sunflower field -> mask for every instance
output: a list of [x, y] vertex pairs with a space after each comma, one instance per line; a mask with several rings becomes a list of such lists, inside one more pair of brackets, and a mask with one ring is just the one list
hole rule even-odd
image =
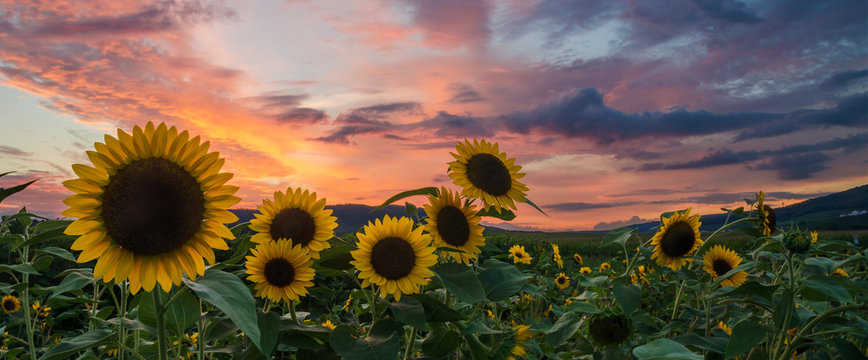
[[[377, 218], [352, 235], [335, 236], [337, 221], [323, 198], [305, 188], [278, 189], [258, 206], [254, 219], [244, 224], [227, 208], [239, 203], [231, 173], [220, 172], [225, 160], [199, 137], [166, 125], [152, 123], [106, 136], [85, 153], [92, 163], [71, 165], [77, 177], [63, 183], [74, 194], [64, 199], [66, 220], [49, 219], [21, 210], [0, 222], [1, 357], [11, 359], [564, 359], [855, 359], [868, 357], [868, 251], [852, 242], [820, 236], [817, 232], [778, 225], [762, 191], [739, 209], [726, 209], [727, 223], [712, 233], [700, 233], [701, 216], [688, 208], [662, 214], [655, 234], [641, 234], [627, 227], [608, 232], [593, 255], [556, 243], [512, 241], [509, 237], [483, 235], [482, 217], [514, 220], [517, 201], [543, 211], [528, 199], [521, 168], [494, 143], [478, 140], [458, 142], [447, 172], [455, 187], [429, 187], [403, 192], [383, 202], [382, 207], [410, 197], [428, 198], [423, 211], [406, 202], [406, 216]], [[737, 249], [721, 239], [726, 232], [740, 232], [751, 239]], [[0, 190], [0, 201], [28, 187], [28, 183]]]

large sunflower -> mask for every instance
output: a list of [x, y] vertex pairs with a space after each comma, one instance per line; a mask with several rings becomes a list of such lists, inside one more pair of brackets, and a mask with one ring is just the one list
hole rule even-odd
[[269, 299], [276, 302], [282, 300], [286, 302], [297, 300], [308, 293], [306, 288], [313, 286], [313, 279], [315, 275], [315, 271], [311, 266], [313, 262], [308, 251], [299, 244], [294, 244], [286, 239], [258, 244], [251, 252], [253, 256], [247, 256], [246, 267], [247, 279], [255, 283], [254, 289], [257, 296]]
[[441, 186], [439, 198], [429, 194], [428, 200], [430, 204], [424, 206], [425, 213], [429, 215], [424, 229], [433, 237], [434, 243], [437, 247], [446, 247], [461, 250], [462, 252], [447, 251], [447, 253], [461, 263], [468, 263], [471, 259], [475, 259], [481, 251], [478, 247], [486, 245], [482, 233], [484, 229], [479, 223], [480, 217], [476, 216], [476, 208], [471, 204], [463, 205], [460, 195]]
[[687, 261], [686, 256], [696, 250], [703, 242], [700, 237], [699, 227], [701, 224], [699, 215], [690, 215], [691, 208], [683, 212], [677, 212], [668, 218], [663, 218], [661, 227], [652, 239], [652, 245], [655, 245], [652, 256], [660, 266], [668, 266], [674, 270], [679, 270]]
[[250, 229], [257, 232], [250, 240], [255, 243], [261, 243], [284, 239], [291, 240], [293, 244], [299, 244], [305, 249], [309, 250], [312, 259], [319, 259], [319, 253], [323, 250], [332, 247], [328, 241], [335, 235], [333, 231], [337, 226], [336, 217], [332, 216], [332, 209], [325, 209], [325, 199], [316, 200], [316, 194], [300, 188], [294, 190], [290, 187], [283, 193], [278, 191], [274, 193], [274, 200], [264, 199], [262, 204], [257, 208], [260, 213], [254, 214], [255, 218], [251, 220]]
[[526, 175], [520, 172], [521, 166], [515, 164], [515, 158], [507, 158], [506, 154], [499, 151], [497, 143], [489, 143], [484, 140], [479, 141], [474, 140], [472, 144], [467, 139], [462, 143], [458, 143], [456, 147], [458, 154], [450, 153], [456, 160], [449, 163], [450, 176], [455, 184], [463, 188], [461, 195], [467, 196], [477, 199], [481, 199], [486, 209], [493, 207], [500, 213], [502, 208], [509, 208], [516, 209], [514, 201], [524, 202], [525, 192], [529, 189], [518, 180]]
[[[715, 245], [704, 254], [703, 258], [704, 270], [711, 275], [714, 280], [735, 268], [742, 262], [742, 258], [738, 256], [735, 252], [720, 245]], [[734, 274], [721, 282], [721, 286], [741, 286], [745, 281], [748, 275], [744, 270]]]
[[413, 294], [419, 292], [419, 285], [425, 285], [434, 274], [430, 269], [437, 261], [437, 257], [434, 253], [434, 248], [430, 246], [431, 240], [429, 234], [424, 234], [421, 227], [413, 229], [413, 220], [406, 217], [393, 218], [386, 215], [383, 220], [378, 219], [365, 225], [362, 232], [357, 233], [359, 249], [352, 251], [351, 255], [355, 259], [349, 262], [359, 270], [358, 277], [363, 280], [361, 287], [367, 287], [373, 284], [380, 286], [380, 293], [383, 298], [388, 294], [392, 294], [399, 302], [402, 294]]
[[21, 309], [21, 303], [16, 297], [11, 295], [7, 295], [0, 300], [0, 304], [4, 312], [8, 314], [15, 313]]
[[80, 178], [63, 182], [64, 186], [77, 194], [67, 197], [63, 202], [70, 207], [63, 212], [63, 216], [79, 218], [65, 229], [67, 235], [80, 235], [70, 248], [82, 251], [77, 261], [83, 263], [98, 259], [94, 268], [94, 276], [107, 282], [113, 280], [117, 283], [129, 279], [132, 294], [140, 290], [151, 291], [157, 283], [167, 292], [181, 282], [184, 272], [191, 278], [204, 274], [205, 260], [213, 264], [215, 260], [213, 249], [228, 250], [223, 238], [234, 239], [233, 235], [224, 224], [239, 220], [226, 209], [241, 200], [234, 195], [238, 187], [224, 184], [234, 175], [219, 172], [224, 162], [217, 152], [209, 152], [209, 142], [200, 143], [199, 136], [191, 138], [187, 131], [180, 132], [174, 127], [168, 128], [164, 123], [156, 126], [150, 121], [143, 129], [136, 125], [131, 135], [119, 129], [117, 138], [105, 134], [105, 143], [94, 143], [95, 151], [86, 152], [94, 167], [74, 163], [71, 168]]
[[756, 203], [762, 230], [762, 234], [765, 236], [770, 236], [776, 232], [776, 216], [773, 208], [768, 205], [764, 205], [765, 195], [761, 190], [760, 192], [755, 194], [757, 201]]

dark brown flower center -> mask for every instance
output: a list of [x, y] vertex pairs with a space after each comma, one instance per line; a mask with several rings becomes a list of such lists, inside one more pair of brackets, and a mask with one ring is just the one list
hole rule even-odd
[[618, 344], [624, 341], [630, 333], [630, 329], [626, 319], [622, 316], [616, 315], [611, 315], [599, 318], [592, 321], [589, 326], [589, 332], [594, 340], [601, 344]]
[[713, 271], [718, 275], [716, 276], [722, 276], [734, 268], [724, 259], [717, 259], [712, 262], [712, 267]]
[[470, 226], [463, 212], [458, 208], [454, 206], [446, 206], [441, 209], [437, 215], [437, 231], [447, 244], [458, 247], [463, 246], [469, 240], [470, 234]]
[[15, 300], [8, 299], [3, 301], [2, 303], [4, 310], [8, 311], [12, 311], [15, 310], [16, 306], [16, 303], [13, 301]]
[[511, 188], [512, 184], [512, 180], [508, 169], [504, 163], [497, 157], [491, 154], [485, 153], [472, 155], [468, 161], [466, 166], [468, 178], [473, 185], [492, 195], [499, 196], [506, 195]]
[[295, 274], [295, 269], [289, 261], [283, 258], [275, 258], [270, 260], [265, 264], [264, 271], [264, 275], [268, 283], [274, 286], [281, 287], [287, 286], [293, 282]]
[[674, 258], [683, 256], [689, 253], [693, 248], [695, 241], [695, 233], [692, 226], [688, 223], [684, 221], [678, 221], [669, 225], [663, 235], [660, 243], [663, 253], [668, 256]]
[[395, 280], [403, 278], [410, 274], [416, 263], [416, 257], [415, 252], [410, 243], [403, 239], [396, 237], [388, 237], [377, 242], [374, 246], [371, 253], [371, 263], [376, 273], [384, 277], [389, 280]]
[[763, 207], [765, 214], [763, 219], [765, 227], [766, 225], [770, 231], [770, 234], [774, 234], [776, 231], [776, 216], [774, 211], [769, 205], [764, 205]]
[[293, 244], [300, 244], [305, 247], [313, 240], [315, 232], [315, 222], [311, 215], [302, 209], [294, 208], [289, 208], [281, 211], [274, 217], [270, 229], [271, 238], [275, 240], [282, 239], [291, 239]]
[[567, 279], [566, 278], [561, 276], [556, 279], [557, 283], [562, 285], [566, 283]]
[[109, 184], [105, 186], [102, 208], [102, 216], [108, 235], [123, 248], [139, 255], [157, 255], [177, 249], [193, 237], [200, 227], [205, 209], [205, 199], [199, 183], [188, 171], [170, 160], [162, 158], [147, 158], [134, 161], [122, 168], [109, 180]]

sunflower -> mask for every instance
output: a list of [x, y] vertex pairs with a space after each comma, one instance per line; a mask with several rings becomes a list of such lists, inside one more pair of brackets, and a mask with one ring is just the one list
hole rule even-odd
[[836, 268], [838, 269], [834, 270], [833, 275], [838, 275], [846, 277], [849, 277], [849, 275], [845, 270], [841, 268]]
[[318, 200], [315, 192], [311, 193], [307, 190], [289, 187], [285, 193], [276, 191], [273, 199], [264, 199], [262, 205], [257, 207], [258, 212], [250, 223], [250, 229], [257, 232], [250, 240], [255, 243], [261, 243], [279, 240], [291, 240], [293, 244], [300, 244], [302, 248], [308, 250], [313, 259], [319, 259], [319, 253], [323, 250], [332, 247], [328, 241], [335, 235], [333, 231], [337, 226], [336, 217], [331, 216], [333, 210], [325, 208], [325, 198]]
[[429, 205], [424, 205], [425, 212], [428, 216], [425, 229], [433, 238], [435, 246], [456, 249], [463, 252], [447, 251], [448, 254], [459, 262], [467, 264], [470, 260], [475, 259], [481, 251], [479, 247], [485, 245], [485, 240], [482, 234], [484, 229], [479, 223], [480, 217], [476, 216], [476, 208], [471, 204], [463, 205], [460, 195], [441, 186], [439, 196], [428, 195]]
[[558, 265], [559, 269], [563, 269], [563, 261], [559, 251], [559, 246], [556, 244], [551, 243], [551, 247], [552, 245], [553, 255], [552, 260]]
[[573, 258], [575, 262], [579, 265], [583, 265], [583, 259], [579, 254], [575, 253], [574, 255], [573, 253]]
[[328, 318], [325, 322], [321, 323], [321, 326], [329, 329], [330, 330], [334, 330], [336, 327], [336, 325], [331, 322]]
[[514, 360], [518, 357], [523, 357], [527, 356], [527, 351], [525, 347], [527, 341], [533, 334], [529, 331], [530, 325], [515, 325], [514, 328], [514, 339], [512, 348], [510, 350], [510, 355], [505, 358], [508, 360]]
[[732, 329], [725, 324], [724, 322], [720, 321], [719, 322], [717, 325], [717, 328], [721, 330], [727, 334], [728, 335], [732, 335]]
[[619, 344], [625, 341], [631, 332], [629, 320], [626, 316], [619, 314], [598, 314], [592, 318], [589, 324], [589, 332], [593, 340], [598, 343], [604, 345], [615, 344]]
[[600, 266], [599, 271], [602, 272], [609, 271], [607, 270], [611, 269], [611, 265], [607, 262], [602, 262]]
[[517, 264], [519, 263], [530, 264], [533, 258], [527, 253], [522, 245], [514, 245], [508, 250], [510, 254], [509, 257], [513, 258], [514, 263]]
[[400, 301], [401, 295], [419, 293], [419, 285], [425, 285], [434, 274], [430, 269], [437, 261], [437, 257], [434, 253], [434, 248], [430, 246], [431, 240], [429, 234], [424, 234], [421, 227], [413, 229], [413, 220], [406, 217], [393, 218], [386, 215], [382, 220], [378, 219], [365, 225], [362, 232], [357, 233], [358, 243], [358, 249], [351, 252], [353, 259], [350, 263], [356, 267], [359, 271], [358, 277], [363, 280], [362, 284], [363, 288], [374, 284], [380, 286], [380, 294], [384, 299], [387, 294], [393, 294], [396, 300]]
[[11, 295], [7, 295], [0, 300], [0, 304], [2, 304], [3, 311], [7, 314], [11, 314], [20, 311], [21, 307], [21, 303], [16, 297]]
[[703, 242], [700, 238], [699, 225], [700, 227], [699, 215], [690, 215], [691, 208], [681, 213], [677, 212], [668, 218], [663, 218], [661, 227], [652, 239], [652, 245], [656, 245], [651, 257], [661, 266], [668, 266], [674, 270], [679, 270], [687, 261], [686, 256], [696, 250]]
[[755, 194], [757, 201], [756, 203], [760, 221], [762, 225], [762, 234], [765, 236], [770, 236], [776, 232], [776, 216], [774, 210], [769, 206], [764, 204], [765, 194], [761, 191]]
[[581, 274], [585, 275], [589, 275], [593, 272], [592, 271], [590, 267], [581, 267], [580, 272]]
[[191, 138], [187, 131], [180, 132], [174, 127], [148, 122], [144, 128], [134, 127], [131, 135], [119, 129], [117, 138], [105, 134], [105, 143], [94, 143], [95, 151], [86, 152], [94, 167], [74, 163], [71, 168], [80, 178], [66, 181], [62, 184], [76, 194], [63, 200], [69, 207], [62, 216], [79, 218], [66, 228], [65, 234], [79, 236], [70, 249], [82, 251], [77, 261], [83, 263], [97, 259], [93, 275], [107, 282], [114, 280], [117, 284], [128, 279], [133, 295], [140, 290], [151, 291], [158, 283], [166, 293], [174, 285], [180, 285], [184, 273], [192, 279], [205, 273], [205, 261], [215, 263], [214, 249], [224, 250], [228, 248], [223, 238], [235, 239], [225, 224], [239, 219], [226, 209], [241, 200], [233, 195], [239, 187], [224, 184], [234, 175], [219, 172], [224, 162], [217, 152], [209, 152], [209, 142], [200, 143], [199, 136]]
[[[737, 255], [737, 253], [720, 245], [716, 245], [704, 254], [703, 258], [704, 270], [711, 275], [714, 280], [735, 268], [742, 262], [742, 258]], [[734, 274], [721, 282], [721, 286], [739, 286], [745, 282], [747, 274], [744, 270]]]
[[308, 251], [299, 244], [294, 244], [286, 239], [258, 244], [251, 252], [253, 256], [247, 256], [246, 267], [247, 279], [255, 283], [254, 289], [257, 296], [269, 299], [276, 302], [281, 300], [288, 302], [297, 300], [308, 293], [306, 288], [313, 286], [313, 279], [316, 271], [311, 267], [312, 261]]
[[565, 273], [562, 272], [556, 277], [555, 282], [556, 284], [559, 289], [565, 289], [569, 287], [570, 277], [566, 276]]
[[509, 208], [516, 209], [514, 201], [524, 202], [525, 192], [529, 189], [518, 180], [526, 175], [520, 172], [521, 166], [515, 164], [515, 158], [507, 158], [506, 154], [499, 151], [497, 143], [489, 143], [484, 140], [479, 141], [474, 140], [472, 144], [466, 138], [463, 143], [459, 142], [456, 147], [458, 154], [450, 153], [456, 160], [449, 163], [449, 176], [455, 184], [463, 188], [461, 195], [482, 200], [486, 209], [494, 207], [499, 214], [502, 208]]

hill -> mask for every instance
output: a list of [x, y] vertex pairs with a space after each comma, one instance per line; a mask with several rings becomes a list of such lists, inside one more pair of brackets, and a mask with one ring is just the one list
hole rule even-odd
[[[350, 233], [354, 233], [358, 231], [369, 222], [387, 215], [394, 217], [397, 216], [407, 216], [404, 206], [390, 205], [380, 209], [374, 210], [376, 207], [358, 204], [327, 205], [326, 209], [333, 209], [332, 215], [337, 217], [338, 226], [335, 230], [336, 235], [339, 236]], [[230, 211], [236, 214], [239, 218], [239, 223], [249, 221], [254, 218], [255, 209], [230, 209]], [[419, 214], [425, 214], [420, 208]]]

